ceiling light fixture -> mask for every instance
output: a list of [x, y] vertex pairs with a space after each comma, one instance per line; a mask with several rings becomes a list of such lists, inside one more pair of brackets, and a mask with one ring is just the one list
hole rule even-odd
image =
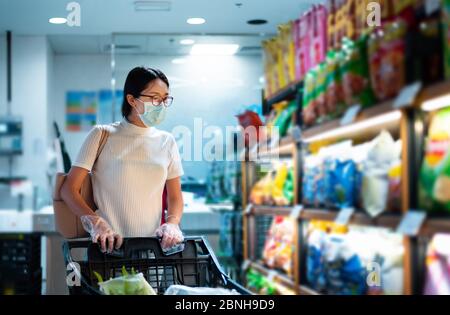
[[49, 19], [49, 23], [54, 24], [63, 24], [67, 23], [67, 19], [62, 17], [54, 17]]
[[134, 3], [134, 7], [135, 11], [170, 11], [171, 9], [171, 3], [168, 1], [135, 1]]
[[450, 106], [450, 94], [447, 94], [442, 96], [425, 101], [422, 105], [422, 110], [427, 111], [431, 111], [438, 110], [438, 109]]
[[263, 25], [268, 23], [268, 21], [264, 19], [254, 19], [247, 21], [247, 24], [252, 25]]
[[192, 45], [196, 42], [192, 39], [184, 39], [180, 41], [180, 44], [183, 45]]
[[197, 44], [192, 47], [190, 54], [193, 55], [233, 55], [237, 53], [239, 49], [239, 45], [235, 44]]
[[187, 19], [187, 23], [193, 25], [200, 25], [206, 23], [206, 20], [203, 18], [197, 17], [195, 18], [191, 18]]

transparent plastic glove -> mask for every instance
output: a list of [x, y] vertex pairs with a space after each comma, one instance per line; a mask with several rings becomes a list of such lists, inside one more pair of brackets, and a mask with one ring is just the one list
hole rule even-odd
[[98, 216], [94, 215], [84, 215], [80, 219], [84, 228], [90, 235], [92, 239], [93, 243], [97, 243], [100, 239], [101, 249], [103, 253], [107, 251], [110, 253], [112, 252], [115, 244], [115, 248], [118, 249], [121, 247], [123, 240], [122, 236], [114, 232], [108, 223], [102, 218]]
[[163, 250], [167, 250], [183, 242], [184, 241], [184, 237], [178, 225], [171, 223], [166, 223], [162, 225], [156, 230], [156, 236], [162, 238], [161, 243]]

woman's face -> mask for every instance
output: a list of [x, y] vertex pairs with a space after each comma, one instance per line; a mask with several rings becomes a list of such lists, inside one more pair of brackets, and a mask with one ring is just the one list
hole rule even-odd
[[168, 87], [165, 82], [160, 79], [156, 79], [149, 84], [141, 93], [140, 97], [135, 98], [131, 95], [128, 95], [127, 97], [130, 105], [133, 106], [138, 113], [143, 114], [145, 111], [144, 102], [160, 101], [164, 99], [169, 96], [169, 91]]

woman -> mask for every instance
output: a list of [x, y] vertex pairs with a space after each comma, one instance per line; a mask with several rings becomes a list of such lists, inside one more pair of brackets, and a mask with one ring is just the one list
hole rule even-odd
[[[161, 244], [163, 248], [169, 248], [183, 241], [183, 236], [179, 226], [183, 209], [183, 204], [180, 181], [183, 171], [177, 145], [172, 134], [154, 128], [164, 120], [167, 108], [174, 100], [169, 94], [169, 80], [160, 70], [138, 67], [129, 73], [125, 83], [122, 110], [123, 120], [106, 126], [109, 134], [105, 145], [94, 167], [94, 163], [101, 136], [101, 129], [97, 126], [93, 128], [87, 137], [66, 179], [61, 191], [62, 197], [80, 219], [85, 229], [90, 235], [94, 243], [100, 242], [102, 251], [112, 252], [114, 248], [118, 249], [122, 243], [123, 237], [144, 237], [157, 236], [162, 237]], [[91, 169], [94, 169], [92, 181], [95, 200], [98, 209], [90, 209], [80, 195], [80, 186]], [[160, 226], [162, 211], [161, 199], [165, 185], [167, 189], [168, 215], [164, 224]]]

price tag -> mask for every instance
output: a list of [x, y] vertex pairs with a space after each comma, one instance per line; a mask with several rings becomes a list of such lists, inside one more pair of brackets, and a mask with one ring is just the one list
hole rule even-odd
[[304, 209], [302, 205], [298, 205], [294, 207], [291, 212], [290, 217], [295, 220], [296, 220], [300, 217], [301, 213], [303, 210]]
[[440, 9], [440, 1], [442, 0], [426, 0], [425, 7], [427, 17], [428, 16], [432, 14], [438, 10]]
[[244, 211], [246, 215], [250, 214], [252, 210], [253, 206], [252, 204], [248, 204]]
[[420, 229], [425, 221], [426, 217], [426, 213], [422, 211], [409, 211], [408, 213], [404, 215], [400, 224], [397, 229], [397, 233], [399, 233], [408, 236], [416, 236], [420, 233]]
[[270, 283], [274, 282], [275, 277], [277, 276], [277, 272], [273, 271], [275, 270], [270, 270], [267, 275], [266, 280], [267, 278], [268, 282], [272, 282]]
[[299, 126], [295, 126], [292, 130], [292, 136], [295, 141], [296, 142], [300, 142], [301, 140], [301, 134], [302, 136], [301, 128]]
[[345, 226], [349, 224], [352, 216], [353, 216], [355, 210], [353, 209], [355, 208], [346, 208], [341, 210], [335, 220], [335, 223], [341, 225], [345, 225]]
[[394, 103], [393, 108], [398, 109], [409, 106], [413, 104], [416, 98], [422, 87], [422, 83], [419, 81], [414, 83], [403, 88], [395, 100]]
[[242, 270], [246, 271], [247, 270], [248, 270], [251, 264], [251, 261], [249, 260], [245, 260], [242, 264]]
[[361, 109], [361, 105], [357, 104], [359, 105], [355, 105], [347, 109], [346, 113], [345, 113], [340, 122], [341, 126], [350, 124], [354, 122]]

